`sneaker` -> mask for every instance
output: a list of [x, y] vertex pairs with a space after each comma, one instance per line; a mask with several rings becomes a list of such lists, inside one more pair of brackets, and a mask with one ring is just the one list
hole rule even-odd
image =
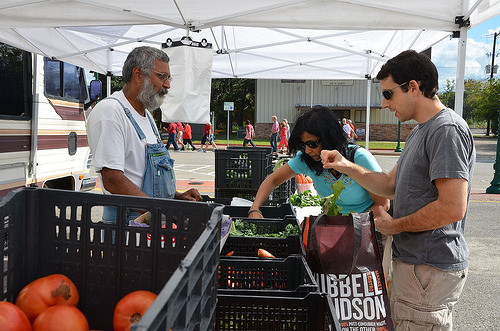
[[206, 150], [203, 150], [204, 153], [206, 153]]
[[201, 152], [204, 150], [201, 148], [196, 151]]
[[218, 148], [215, 148], [211, 151], [215, 152], [217, 149]]

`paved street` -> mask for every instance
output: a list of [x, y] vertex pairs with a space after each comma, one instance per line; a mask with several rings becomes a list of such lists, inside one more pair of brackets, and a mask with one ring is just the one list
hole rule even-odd
[[[500, 319], [498, 315], [500, 308], [500, 297], [498, 293], [500, 289], [500, 250], [498, 246], [500, 239], [500, 195], [485, 194], [485, 189], [489, 187], [494, 173], [493, 167], [496, 153], [496, 139], [488, 138], [476, 138], [477, 160], [472, 186], [472, 191], [469, 208], [466, 234], [471, 253], [469, 272], [469, 277], [460, 300], [454, 313], [454, 330], [459, 331], [482, 330], [500, 330]], [[203, 194], [213, 195], [214, 189], [215, 165], [215, 153], [209, 151], [205, 153], [188, 151], [170, 152], [175, 161], [175, 171], [179, 190], [184, 190], [190, 187], [195, 187]], [[391, 170], [398, 158], [398, 154], [391, 151], [372, 150], [384, 171]]]

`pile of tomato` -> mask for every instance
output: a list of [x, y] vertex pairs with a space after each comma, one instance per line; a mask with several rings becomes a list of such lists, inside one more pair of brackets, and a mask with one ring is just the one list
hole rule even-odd
[[[79, 299], [78, 290], [73, 282], [63, 274], [53, 274], [35, 280], [23, 288], [17, 298], [15, 304], [5, 301], [0, 301], [0, 321], [1, 329], [7, 331], [51, 331], [56, 330], [89, 331], [89, 324], [85, 316], [77, 307]], [[135, 291], [126, 295], [116, 304], [113, 316], [113, 326], [115, 331], [130, 330], [131, 326], [139, 321], [154, 301], [157, 295], [148, 291]]]

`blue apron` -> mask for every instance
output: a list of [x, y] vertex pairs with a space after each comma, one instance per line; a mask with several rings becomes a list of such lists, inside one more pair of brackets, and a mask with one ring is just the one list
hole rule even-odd
[[[157, 143], [151, 144], [146, 142], [145, 151], [146, 164], [141, 189], [147, 196], [158, 198], [174, 198], [176, 191], [174, 167], [174, 160], [171, 159], [168, 151], [163, 143], [156, 127], [150, 116], [146, 114], [157, 139]], [[144, 133], [133, 117], [129, 109], [125, 107], [121, 101], [112, 97], [107, 98], [118, 101], [134, 127], [140, 139], [145, 141], [146, 137]], [[116, 207], [104, 207], [103, 216], [103, 221], [107, 223], [114, 223], [116, 219]], [[127, 224], [130, 219], [134, 219], [141, 214], [133, 212], [127, 215]]]

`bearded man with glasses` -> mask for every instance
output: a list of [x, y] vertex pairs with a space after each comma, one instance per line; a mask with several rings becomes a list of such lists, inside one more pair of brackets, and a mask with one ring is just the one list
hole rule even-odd
[[408, 136], [404, 149], [395, 167], [390, 173], [374, 172], [348, 161], [339, 151], [323, 151], [321, 157], [325, 168], [334, 169], [348, 175], [369, 191], [393, 200], [393, 217], [381, 209], [375, 216], [375, 227], [384, 234], [393, 236], [393, 279], [390, 291], [392, 316], [396, 330], [452, 330], [452, 311], [461, 293], [467, 277], [469, 251], [464, 235], [467, 210], [476, 155], [473, 138], [466, 121], [451, 109], [445, 107], [438, 98], [438, 75], [436, 67], [426, 55], [411, 50], [403, 52], [383, 65], [377, 76], [382, 88], [382, 107], [390, 109], [401, 122], [413, 119], [419, 123]]
[[[150, 112], [160, 107], [170, 87], [171, 78], [169, 64], [169, 57], [162, 51], [152, 47], [145, 46], [136, 48], [128, 55], [122, 70], [122, 76], [125, 83], [123, 89], [100, 101], [93, 109], [88, 119], [87, 125], [89, 144], [93, 157], [93, 164], [100, 177], [104, 194], [117, 194], [202, 201], [201, 196], [195, 188], [182, 193], [176, 191], [173, 161], [163, 143]], [[108, 207], [104, 209], [103, 222], [113, 223], [116, 221], [116, 211], [114, 207]], [[127, 216], [127, 223], [139, 216], [132, 213]]]

